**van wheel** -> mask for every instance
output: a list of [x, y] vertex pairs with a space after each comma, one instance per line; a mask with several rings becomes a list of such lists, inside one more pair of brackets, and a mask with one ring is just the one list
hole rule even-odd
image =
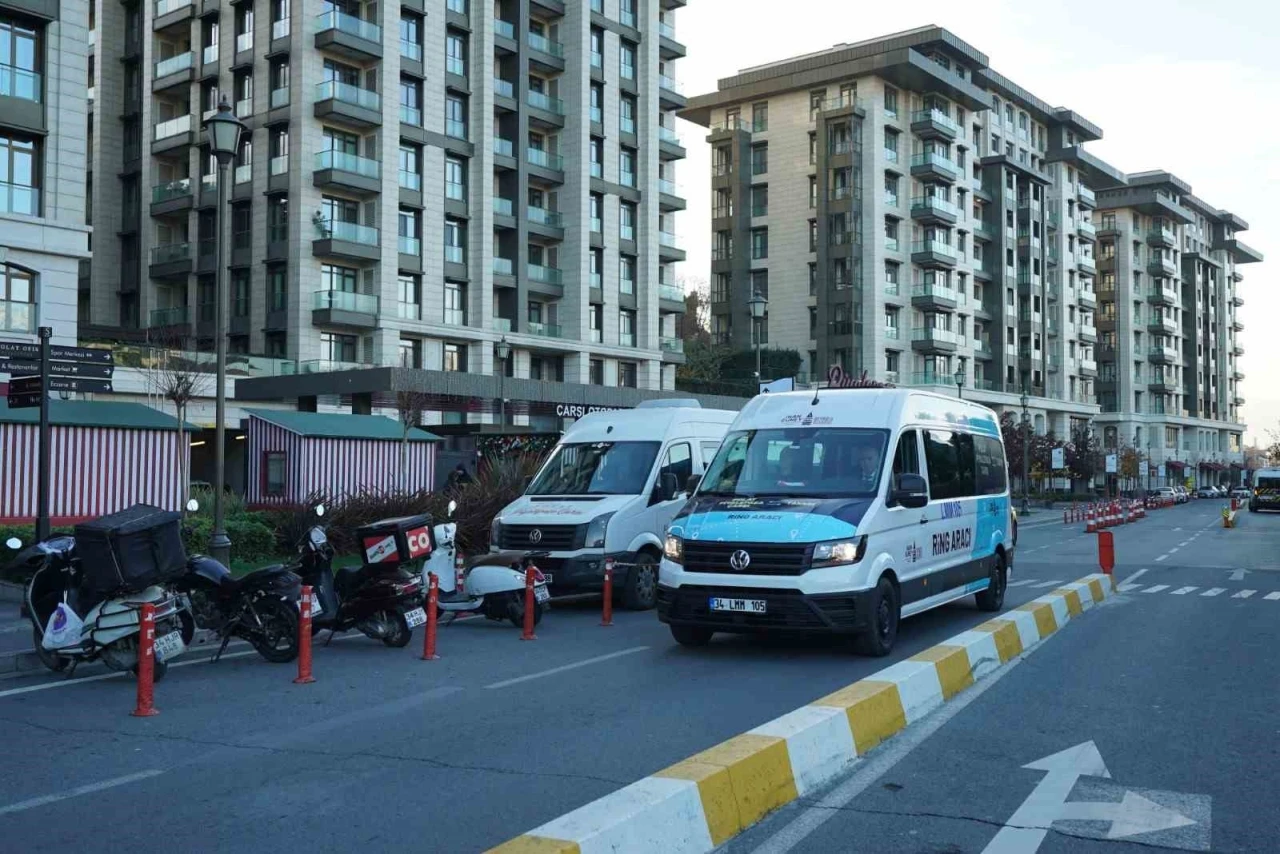
[[881, 577], [870, 599], [871, 611], [871, 624], [867, 631], [859, 637], [856, 650], [865, 656], [882, 657], [890, 652], [896, 639], [900, 618], [900, 607], [896, 588], [888, 577]]
[[658, 561], [648, 552], [642, 552], [637, 555], [635, 564], [629, 570], [622, 590], [622, 606], [629, 610], [648, 610], [655, 607], [658, 572]]
[[669, 627], [674, 640], [682, 646], [706, 646], [714, 634], [713, 630], [695, 626], [677, 625], [670, 625]]
[[997, 612], [1002, 609], [1004, 601], [1007, 583], [1007, 570], [1005, 557], [1003, 553], [997, 552], [994, 557], [994, 561], [989, 577], [989, 584], [988, 588], [977, 593], [975, 599], [978, 609], [987, 612]]

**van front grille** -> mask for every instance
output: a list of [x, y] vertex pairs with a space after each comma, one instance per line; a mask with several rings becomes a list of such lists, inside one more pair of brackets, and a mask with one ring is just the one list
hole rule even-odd
[[[721, 573], [741, 573], [747, 575], [800, 575], [810, 567], [813, 544], [739, 543], [705, 542], [685, 539], [684, 544], [684, 569], [688, 572]], [[733, 568], [730, 557], [739, 550], [746, 552], [749, 557], [749, 566], [740, 570]]]
[[585, 526], [559, 525], [503, 525], [500, 531], [500, 549], [519, 550], [572, 551], [582, 548], [585, 540]]

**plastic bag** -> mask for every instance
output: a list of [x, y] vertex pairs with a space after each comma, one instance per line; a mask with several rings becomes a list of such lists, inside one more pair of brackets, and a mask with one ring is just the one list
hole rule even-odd
[[80, 644], [83, 627], [83, 621], [66, 602], [59, 604], [51, 616], [42, 638], [42, 647], [51, 650]]

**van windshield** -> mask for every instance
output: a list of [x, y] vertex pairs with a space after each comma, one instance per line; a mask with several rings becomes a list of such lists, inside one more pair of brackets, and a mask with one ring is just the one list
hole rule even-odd
[[872, 429], [831, 428], [790, 428], [753, 430], [729, 433], [703, 479], [699, 494], [741, 497], [773, 496], [796, 497], [836, 497], [873, 496], [878, 490], [888, 438], [888, 431]]
[[1260, 490], [1280, 491], [1280, 477], [1276, 476], [1265, 476], [1257, 478], [1256, 488]]
[[558, 445], [527, 491], [526, 495], [609, 495], [618, 494], [637, 495], [643, 492], [661, 443], [657, 442], [600, 442], [563, 444]]

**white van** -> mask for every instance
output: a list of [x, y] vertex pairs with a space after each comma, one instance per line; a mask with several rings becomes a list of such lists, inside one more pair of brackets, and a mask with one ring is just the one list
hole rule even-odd
[[602, 589], [606, 557], [617, 561], [613, 588], [624, 608], [642, 609], [653, 608], [665, 528], [685, 501], [689, 479], [705, 470], [737, 412], [704, 409], [694, 400], [661, 399], [642, 402], [636, 409], [590, 413], [571, 425], [522, 497], [505, 508], [494, 520], [491, 535], [492, 550], [543, 550], [551, 553], [536, 562], [556, 594]]
[[1005, 456], [995, 412], [975, 403], [922, 391], [877, 388], [757, 395], [738, 416], [696, 491], [670, 525], [660, 572], [657, 610], [679, 644], [704, 645], [715, 632], [816, 631], [856, 635], [868, 654], [887, 655], [895, 640], [900, 619], [976, 593], [979, 609], [1000, 611], [1015, 550]]
[[1260, 510], [1280, 510], [1280, 468], [1268, 467], [1256, 470], [1253, 477], [1253, 489], [1248, 501], [1248, 508], [1250, 512], [1256, 512]]

